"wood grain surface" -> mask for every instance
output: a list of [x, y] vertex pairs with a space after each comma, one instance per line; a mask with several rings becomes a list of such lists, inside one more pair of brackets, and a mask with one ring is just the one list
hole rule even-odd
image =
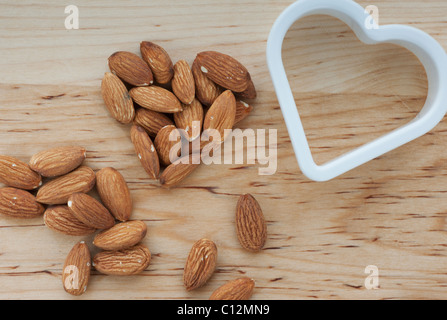
[[[57, 234], [46, 227], [42, 218], [23, 220], [0, 217], [0, 299], [207, 299], [214, 290], [226, 281], [242, 276], [256, 279], [253, 299], [447, 299], [447, 234], [446, 230], [447, 184], [447, 125], [444, 121], [428, 134], [329, 182], [311, 182], [299, 170], [266, 65], [265, 52], [267, 37], [274, 20], [293, 1], [204, 1], [74, 1], [80, 12], [80, 30], [65, 30], [65, 3], [53, 1], [0, 1], [0, 152], [27, 161], [35, 153], [48, 147], [75, 144], [86, 146], [88, 153], [85, 163], [95, 170], [108, 166], [117, 168], [128, 182], [134, 202], [133, 219], [142, 219], [148, 224], [148, 234], [144, 241], [154, 255], [151, 264], [141, 275], [128, 277], [108, 276], [93, 272], [87, 292], [80, 297], [72, 297], [62, 289], [61, 274], [65, 257], [77, 241], [86, 240], [94, 253], [90, 237], [73, 237]], [[129, 135], [129, 126], [119, 124], [109, 116], [100, 95], [100, 81], [107, 68], [107, 57], [115, 51], [125, 50], [137, 53], [142, 39], [163, 45], [174, 61], [185, 58], [190, 64], [198, 52], [206, 50], [220, 51], [234, 56], [249, 69], [258, 92], [253, 113], [240, 124], [241, 128], [278, 129], [278, 167], [275, 175], [258, 176], [259, 165], [202, 165], [176, 189], [164, 190], [147, 177], [136, 156]], [[283, 58], [315, 160], [322, 163], [410, 121], [423, 106], [427, 91], [426, 75], [418, 60], [405, 49], [389, 44], [370, 46], [362, 45], [345, 24], [331, 17], [312, 16], [295, 23], [288, 33], [283, 46]], [[379, 8], [380, 24], [398, 23], [411, 25], [426, 31], [447, 48], [447, 2], [439, 0], [378, 0], [373, 2], [359, 1], [362, 6], [373, 4]], [[236, 202], [241, 193], [252, 193], [262, 206], [268, 225], [268, 240], [260, 254], [243, 251], [237, 240], [234, 219]], [[214, 239], [219, 251], [216, 272], [205, 286], [191, 292], [185, 291], [182, 281], [184, 263], [193, 242], [202, 237]], [[379, 268], [379, 289], [365, 289], [365, 268], [370, 264]]]

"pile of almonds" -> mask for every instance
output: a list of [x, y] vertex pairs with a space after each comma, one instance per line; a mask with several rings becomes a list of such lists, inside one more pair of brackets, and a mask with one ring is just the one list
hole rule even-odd
[[[244, 66], [231, 56], [214, 51], [206, 51], [198, 53], [190, 68], [187, 60], [179, 60], [174, 64], [165, 49], [155, 43], [144, 41], [140, 43], [141, 57], [128, 51], [119, 51], [112, 54], [108, 60], [110, 71], [105, 73], [101, 85], [102, 97], [112, 117], [123, 124], [132, 123], [130, 135], [140, 162], [151, 179], [159, 180], [162, 187], [171, 187], [185, 179], [200, 163], [200, 158], [194, 161], [190, 158], [187, 164], [180, 158], [180, 154], [171, 162], [170, 152], [176, 142], [168, 140], [174, 130], [177, 137], [183, 136], [188, 144], [199, 138], [201, 151], [210, 141], [201, 138], [201, 132], [213, 129], [220, 133], [221, 140], [212, 142], [219, 144], [225, 139], [224, 130], [231, 129], [252, 111], [252, 106], [244, 101], [256, 98], [256, 91], [250, 74]], [[188, 157], [198, 157], [193, 148], [189, 148], [190, 153]]]
[[[185, 179], [201, 163], [194, 161], [186, 164], [179, 160], [171, 163], [170, 151], [174, 142], [168, 139], [172, 131], [179, 130], [187, 139], [188, 143], [200, 138], [201, 130], [214, 129], [221, 133], [220, 143], [224, 141], [224, 129], [230, 129], [250, 113], [253, 107], [240, 99], [256, 99], [256, 91], [248, 70], [235, 59], [227, 55], [213, 51], [202, 52], [197, 55], [191, 68], [185, 60], [180, 60], [174, 66], [166, 51], [156, 44], [144, 41], [140, 46], [142, 59], [134, 53], [119, 51], [109, 57], [110, 72], [105, 73], [101, 88], [103, 99], [111, 115], [122, 124], [132, 123], [130, 135], [140, 162], [151, 179], [159, 180], [162, 187], [171, 187]], [[7, 186], [0, 189], [0, 214], [18, 218], [34, 218], [43, 215], [45, 224], [49, 229], [71, 236], [87, 236], [99, 231], [94, 237], [93, 245], [102, 250], [92, 258], [87, 244], [83, 241], [76, 243], [66, 258], [62, 274], [64, 290], [73, 295], [81, 295], [86, 291], [93, 266], [100, 273], [111, 275], [134, 275], [142, 272], [150, 265], [151, 253], [141, 242], [146, 237], [147, 227], [143, 221], [131, 220], [132, 201], [126, 181], [116, 169], [110, 167], [101, 169], [95, 173], [90, 167], [82, 164], [86, 157], [85, 147], [68, 146], [49, 149], [33, 155], [28, 164], [9, 156], [0, 156], [0, 182]], [[248, 251], [257, 252], [263, 248], [267, 236], [266, 223], [260, 206], [252, 195], [240, 195], [236, 208], [236, 232], [241, 246]], [[217, 246], [210, 239], [201, 239], [194, 243], [186, 260], [183, 276], [184, 286], [189, 291], [203, 286], [215, 271], [217, 259]], [[245, 277], [230, 281], [215, 290], [209, 298], [213, 300], [233, 300], [250, 298], [254, 287], [254, 280]], [[89, 194], [95, 187], [100, 199]], [[192, 152], [188, 157], [198, 156]]]
[[[141, 243], [147, 232], [146, 224], [142, 221], [130, 219], [132, 211], [132, 201], [127, 184], [123, 177], [116, 169], [109, 167], [101, 169], [95, 173], [91, 168], [82, 164], [86, 156], [86, 151], [83, 147], [69, 146], [54, 148], [40, 152], [32, 156], [28, 164], [16, 158], [8, 156], [0, 156], [0, 183], [8, 185], [0, 189], [0, 214], [17, 218], [35, 218], [42, 215], [46, 226], [50, 229], [71, 236], [86, 236], [101, 230], [94, 236], [93, 245], [102, 250], [93, 257], [93, 264], [88, 245], [83, 241], [78, 242], [69, 253], [65, 261], [62, 274], [62, 280], [65, 291], [73, 295], [81, 295], [86, 291], [90, 276], [92, 265], [100, 273], [111, 275], [134, 275], [142, 272], [150, 265], [151, 254], [148, 248]], [[267, 236], [266, 223], [260, 206], [252, 195], [240, 195], [236, 208], [236, 228], [238, 239], [242, 247], [251, 252], [258, 252], [263, 248]], [[217, 247], [213, 241], [206, 239], [199, 239], [192, 247], [186, 261], [183, 278], [185, 288], [189, 291], [203, 286], [215, 271], [217, 258]], [[251, 296], [254, 286], [254, 280], [247, 278], [239, 278], [231, 281], [219, 288], [211, 295], [210, 299], [247, 299]], [[97, 191], [100, 201], [88, 194], [94, 187]]]
[[[77, 146], [67, 146], [54, 148], [40, 152], [32, 156], [28, 164], [10, 156], [0, 156], [0, 182], [8, 186], [0, 188], [0, 214], [18, 218], [34, 218], [43, 215], [44, 225], [53, 230], [70, 236], [86, 236], [101, 230], [94, 238], [93, 245], [102, 250], [92, 258], [87, 244], [83, 241], [76, 244], [67, 256], [62, 274], [63, 287], [69, 294], [80, 295], [86, 291], [92, 265], [101, 273], [115, 275], [132, 275], [144, 271], [150, 263], [151, 253], [141, 242], [146, 235], [147, 227], [143, 221], [129, 220], [132, 212], [132, 201], [127, 184], [123, 177], [115, 168], [107, 167], [95, 172], [89, 167], [82, 164], [86, 156], [85, 148]], [[98, 200], [88, 194], [95, 186], [101, 200]]]

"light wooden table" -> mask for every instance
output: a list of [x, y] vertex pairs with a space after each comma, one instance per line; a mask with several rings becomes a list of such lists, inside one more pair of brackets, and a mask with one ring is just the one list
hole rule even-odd
[[[152, 264], [142, 275], [123, 278], [93, 273], [88, 290], [81, 299], [207, 299], [213, 290], [228, 280], [247, 275], [257, 280], [253, 299], [408, 299], [447, 298], [447, 236], [446, 232], [447, 184], [447, 124], [443, 122], [427, 135], [329, 182], [319, 183], [308, 181], [298, 168], [266, 65], [265, 50], [268, 33], [275, 19], [292, 1], [74, 1], [80, 11], [80, 30], [65, 30], [65, 4], [55, 1], [0, 1], [0, 153], [16, 156], [26, 162], [33, 153], [51, 146], [74, 144], [84, 145], [88, 150], [87, 164], [96, 170], [106, 166], [113, 166], [122, 172], [129, 184], [134, 202], [133, 218], [147, 221], [148, 234], [144, 242], [153, 253]], [[248, 67], [258, 91], [252, 115], [240, 124], [241, 128], [278, 129], [278, 171], [272, 176], [258, 176], [258, 165], [224, 165], [202, 166], [176, 189], [163, 190], [146, 176], [135, 155], [129, 136], [129, 126], [120, 125], [109, 116], [100, 96], [100, 81], [107, 68], [107, 56], [118, 50], [137, 52], [141, 40], [153, 41], [165, 47], [174, 61], [184, 58], [191, 63], [197, 52], [216, 49], [234, 56]], [[321, 163], [381, 135], [413, 118], [424, 104], [427, 88], [425, 72], [415, 57], [404, 49], [390, 45], [366, 46], [360, 43], [347, 26], [333, 18], [313, 16], [296, 23], [289, 32], [284, 44], [284, 61], [316, 162]], [[65, 256], [77, 240], [91, 241], [91, 237], [71, 237], [58, 234], [45, 227], [41, 218], [25, 221], [0, 217], [0, 299], [72, 299], [62, 290], [61, 273]], [[429, 33], [447, 48], [447, 2], [439, 0], [359, 1], [362, 6], [378, 5], [381, 24], [398, 23], [413, 25]], [[252, 193], [259, 200], [268, 221], [268, 239], [264, 250], [257, 254], [247, 253], [238, 245], [233, 222], [236, 202], [240, 193]], [[212, 238], [219, 247], [218, 269], [205, 287], [189, 293], [182, 286], [183, 265], [192, 243], [200, 237]], [[379, 290], [367, 290], [364, 285], [368, 264], [379, 268]]]

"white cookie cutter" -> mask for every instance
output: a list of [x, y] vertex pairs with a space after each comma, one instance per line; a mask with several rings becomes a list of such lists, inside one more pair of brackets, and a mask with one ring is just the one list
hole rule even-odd
[[[437, 125], [443, 118], [447, 110], [447, 56], [441, 45], [429, 35], [418, 29], [402, 25], [390, 25], [380, 26], [374, 25], [374, 28], [368, 28], [365, 22], [370, 16], [360, 5], [351, 0], [299, 0], [288, 7], [276, 20], [271, 30], [267, 44], [267, 62], [276, 93], [291, 140], [296, 157], [301, 170], [309, 178], [316, 181], [327, 181], [425, 134]], [[316, 14], [321, 14], [333, 16], [345, 22], [355, 33], [360, 40], [366, 44], [389, 43], [400, 45], [415, 54], [423, 65], [427, 74], [428, 84], [428, 93], [426, 102], [419, 114], [409, 123], [354, 150], [336, 158], [322, 165], [318, 165], [314, 162], [297, 109], [293, 95], [283, 66], [281, 51], [284, 38], [288, 30], [294, 22], [303, 17]]]

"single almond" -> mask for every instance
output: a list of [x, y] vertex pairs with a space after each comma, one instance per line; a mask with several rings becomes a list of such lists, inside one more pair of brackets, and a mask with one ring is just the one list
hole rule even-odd
[[248, 300], [252, 295], [255, 284], [253, 280], [247, 277], [241, 278], [229, 281], [214, 291], [208, 300]]
[[90, 167], [84, 166], [80, 166], [80, 167], [69, 173], [54, 179], [44, 184], [38, 191], [36, 197], [38, 202], [46, 204], [66, 204], [70, 196], [74, 193], [87, 193], [95, 186], [95, 173]]
[[108, 110], [112, 117], [122, 124], [126, 124], [130, 123], [133, 119], [135, 115], [135, 111], [132, 99], [129, 94], [128, 90], [121, 80], [117, 76], [110, 72], [106, 72], [103, 78], [101, 85], [101, 91], [104, 102]]
[[165, 188], [169, 188], [177, 185], [185, 179], [199, 166], [200, 162], [200, 153], [193, 153], [193, 154], [180, 158], [176, 161], [166, 167], [160, 176], [160, 182], [161, 186]]
[[221, 87], [208, 78], [201, 70], [196, 58], [192, 65], [191, 70], [193, 74], [195, 83], [195, 91], [197, 99], [204, 105], [208, 107], [212, 105], [212, 104], [223, 91]]
[[250, 79], [250, 75], [246, 68], [238, 61], [229, 55], [214, 51], [205, 51], [197, 54], [196, 60], [201, 71], [211, 80], [224, 88], [237, 92], [243, 92], [248, 87]]
[[64, 146], [62, 147], [57, 147], [42, 151], [35, 154], [31, 157], [29, 164], [30, 168], [45, 177], [51, 177], [60, 176], [68, 173], [80, 166], [86, 157], [86, 149], [80, 146]]
[[164, 113], [173, 113], [182, 111], [182, 107], [180, 102], [175, 95], [171, 92], [165, 89], [158, 86], [152, 86], [148, 87], [136, 87], [131, 89], [129, 93], [135, 102], [142, 107], [151, 110]]
[[128, 221], [117, 224], [111, 228], [103, 231], [97, 234], [94, 239], [93, 243], [95, 246], [105, 250], [120, 250], [128, 248], [133, 246], [137, 244], [145, 237], [147, 232], [147, 228], [146, 224], [142, 221], [135, 220], [133, 221]]
[[100, 170], [96, 173], [96, 188], [103, 204], [117, 220], [124, 221], [128, 220], [130, 218], [132, 211], [132, 200], [128, 186], [124, 178], [119, 171], [111, 167], [107, 167]]
[[155, 137], [161, 128], [165, 126], [174, 124], [170, 118], [164, 114], [159, 112], [154, 111], [143, 108], [139, 108], [136, 113], [134, 120], [134, 124], [143, 127], [150, 136]]
[[169, 125], [162, 128], [158, 133], [154, 140], [154, 144], [158, 154], [160, 162], [163, 166], [168, 166], [179, 158], [181, 153], [182, 136], [179, 130], [173, 125]]
[[67, 203], [68, 207], [76, 218], [87, 226], [98, 229], [106, 229], [110, 228], [115, 224], [115, 220], [108, 210], [97, 200], [89, 195], [84, 193], [73, 193], [69, 198]]
[[47, 208], [44, 214], [44, 222], [47, 227], [57, 232], [68, 235], [75, 236], [83, 236], [88, 235], [93, 233], [97, 230], [86, 225], [76, 218], [69, 208], [65, 205], [55, 205]]
[[188, 105], [191, 104], [195, 96], [195, 84], [193, 75], [189, 65], [186, 60], [179, 60], [174, 66], [174, 75], [172, 79], [172, 89], [177, 98], [184, 104]]
[[144, 169], [151, 179], [158, 179], [160, 170], [160, 164], [158, 155], [154, 145], [150, 137], [142, 127], [135, 125], [133, 125], [131, 129], [131, 139], [134, 145], [135, 151]]
[[111, 275], [133, 275], [141, 273], [149, 266], [151, 259], [151, 254], [148, 248], [142, 244], [137, 244], [137, 245], [126, 249], [110, 251], [102, 251], [95, 255], [93, 259], [93, 263], [96, 270], [101, 273]]
[[81, 241], [74, 246], [71, 250], [66, 258], [63, 268], [62, 275], [62, 280], [63, 286], [66, 292], [73, 295], [78, 296], [83, 294], [87, 289], [88, 284], [90, 276], [91, 264], [91, 257], [89, 249], [85, 242]]
[[153, 76], [150, 68], [147, 63], [134, 53], [123, 51], [119, 51], [114, 53], [108, 58], [108, 62], [111, 72], [117, 75], [121, 79], [125, 82], [131, 85], [136, 86], [147, 86], [153, 84]]
[[0, 155], [0, 182], [8, 186], [21, 189], [30, 190], [37, 188], [42, 185], [42, 180], [40, 175], [32, 170], [28, 165], [15, 157]]
[[174, 120], [177, 128], [184, 130], [186, 138], [190, 141], [194, 140], [200, 136], [203, 122], [204, 113], [202, 105], [198, 99], [193, 99], [193, 102], [189, 105], [183, 105], [183, 111], [174, 114]]
[[213, 137], [212, 141], [217, 142], [223, 142], [229, 134], [229, 130], [227, 129], [232, 129], [234, 124], [236, 112], [236, 101], [234, 95], [230, 90], [226, 90], [216, 99], [212, 105], [208, 110], [204, 118], [203, 128], [204, 134], [202, 139], [209, 140], [211, 136]]
[[41, 204], [37, 202], [35, 197], [27, 191], [11, 187], [0, 188], [0, 214], [9, 216], [17, 218], [34, 218], [40, 216], [44, 213], [45, 208]]
[[168, 53], [160, 46], [154, 43], [146, 41], [140, 42], [140, 47], [141, 55], [143, 59], [150, 67], [157, 83], [162, 84], [169, 83], [173, 77], [174, 73], [172, 61]]
[[240, 99], [254, 99], [257, 97], [257, 93], [253, 82], [250, 78], [250, 80], [247, 87], [244, 91], [236, 93], [237, 98]]
[[253, 108], [252, 106], [241, 100], [237, 100], [236, 103], [236, 112], [234, 125], [235, 125], [244, 119], [252, 112]]
[[267, 228], [265, 219], [261, 208], [257, 200], [251, 194], [244, 194], [246, 195], [241, 195], [238, 201], [236, 211], [236, 230], [238, 239], [242, 247], [249, 251], [254, 252], [260, 251], [263, 247], [266, 241], [267, 235]]
[[214, 242], [208, 239], [200, 239], [194, 243], [186, 260], [183, 277], [184, 285], [187, 291], [191, 291], [204, 285], [215, 271], [217, 258], [217, 248]]

